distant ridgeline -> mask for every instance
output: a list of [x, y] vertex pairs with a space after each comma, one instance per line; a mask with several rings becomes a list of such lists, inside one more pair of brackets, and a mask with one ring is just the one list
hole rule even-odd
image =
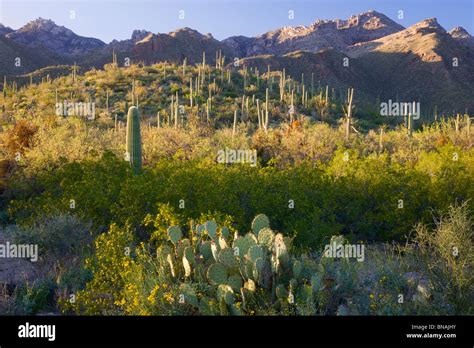
[[[472, 112], [474, 105], [474, 39], [465, 29], [458, 27], [448, 32], [433, 18], [422, 21], [406, 29], [383, 14], [373, 11], [369, 11], [343, 20], [319, 20], [308, 26], [284, 27], [255, 37], [233, 36], [221, 41], [217, 40], [210, 34], [204, 35], [190, 28], [183, 28], [167, 34], [156, 34], [141, 30], [135, 30], [130, 39], [119, 41], [115, 40], [107, 44], [97, 39], [78, 36], [67, 28], [56, 25], [53, 21], [39, 18], [16, 31], [0, 25], [0, 55], [1, 59], [0, 74], [6, 76], [10, 83], [15, 81], [19, 87], [74, 73], [84, 73], [93, 68], [101, 69], [112, 61], [122, 68], [137, 64], [151, 65], [160, 62], [215, 65], [227, 69], [239, 70], [245, 66], [263, 77], [265, 73], [285, 71], [287, 76], [298, 82], [310, 94], [310, 98], [328, 86], [331, 97], [337, 96], [347, 98], [347, 88], [355, 88], [358, 105], [367, 112], [371, 111], [380, 115], [381, 104], [390, 100], [399, 103], [418, 103], [423, 120], [434, 121], [439, 115]], [[277, 76], [274, 84], [280, 83]]]

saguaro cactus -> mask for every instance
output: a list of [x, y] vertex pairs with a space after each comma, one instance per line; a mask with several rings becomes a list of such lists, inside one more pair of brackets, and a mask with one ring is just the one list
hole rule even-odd
[[268, 125], [269, 115], [268, 110], [269, 92], [268, 87], [266, 90], [265, 113], [264, 126], [265, 133], [266, 131], [267, 133]]
[[351, 125], [353, 103], [352, 105], [353, 99], [354, 90], [355, 89], [352, 88], [348, 89], [348, 102], [347, 109], [344, 110], [346, 114], [346, 122], [345, 127], [346, 125], [345, 136], [346, 142], [349, 141]]
[[142, 151], [141, 144], [140, 121], [140, 116], [138, 108], [135, 106], [131, 106], [128, 111], [127, 120], [126, 146], [127, 152], [127, 158], [129, 162], [135, 173], [140, 173], [142, 166]]

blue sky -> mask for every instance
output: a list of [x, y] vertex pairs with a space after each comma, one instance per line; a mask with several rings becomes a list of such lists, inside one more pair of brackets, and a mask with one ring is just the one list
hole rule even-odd
[[[352, 15], [372, 9], [382, 13], [406, 27], [426, 18], [436, 17], [441, 25], [447, 30], [461, 25], [474, 35], [474, 0], [283, 0], [80, 0], [0, 0], [0, 23], [17, 29], [30, 21], [39, 17], [51, 19], [83, 36], [95, 37], [107, 42], [129, 38], [133, 29], [144, 29], [154, 32], [166, 33], [185, 26], [190, 27], [204, 33], [212, 33], [215, 38], [222, 39], [234, 35], [254, 36], [286, 25], [309, 25], [317, 19], [345, 19]], [[288, 19], [289, 10], [294, 11], [294, 19]], [[398, 19], [398, 10], [403, 10], [404, 18]], [[184, 19], [179, 18], [180, 10], [184, 10]], [[71, 11], [74, 11], [75, 18], [71, 18]]]

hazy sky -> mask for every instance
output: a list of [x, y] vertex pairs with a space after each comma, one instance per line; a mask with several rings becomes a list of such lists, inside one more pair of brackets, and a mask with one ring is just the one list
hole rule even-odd
[[[0, 23], [18, 29], [26, 23], [39, 17], [51, 19], [83, 36], [95, 37], [107, 42], [129, 38], [133, 29], [144, 29], [154, 32], [166, 33], [185, 26], [190, 27], [204, 33], [212, 33], [215, 38], [222, 39], [234, 35], [254, 36], [279, 27], [311, 24], [317, 19], [345, 19], [352, 15], [372, 9], [382, 13], [406, 27], [426, 18], [436, 17], [441, 25], [448, 31], [456, 26], [462, 26], [474, 35], [474, 0], [468, 0], [117, 0], [0, 0]], [[289, 19], [289, 10], [294, 11], [294, 19]], [[399, 10], [403, 10], [404, 18], [398, 19]], [[178, 18], [182, 14], [184, 10], [184, 19]]]

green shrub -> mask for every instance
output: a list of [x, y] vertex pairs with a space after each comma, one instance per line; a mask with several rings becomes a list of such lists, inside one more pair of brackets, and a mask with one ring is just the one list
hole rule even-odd
[[41, 280], [35, 281], [31, 284], [27, 283], [17, 287], [14, 293], [15, 302], [14, 315], [34, 315], [41, 311], [44, 311], [50, 309], [54, 309], [54, 293], [55, 285], [52, 279], [46, 278]]
[[90, 223], [85, 223], [73, 215], [67, 214], [61, 214], [53, 216], [40, 218], [32, 225], [23, 227], [16, 225], [11, 225], [6, 228], [5, 233], [13, 239], [18, 244], [37, 244], [41, 257], [51, 260], [60, 260], [83, 254], [87, 246], [93, 239]]
[[[177, 226], [168, 229], [169, 242], [165, 242], [155, 250], [152, 243], [140, 243], [129, 258], [123, 255], [123, 247], [130, 244], [130, 239], [124, 244], [127, 229], [112, 227], [110, 232], [98, 238], [92, 281], [88, 283], [86, 291], [80, 293], [80, 303], [74, 307], [76, 313], [143, 315], [418, 315], [447, 315], [472, 313], [473, 307], [469, 300], [472, 296], [472, 226], [469, 213], [464, 207], [452, 207], [452, 213], [441, 229], [450, 230], [443, 235], [458, 235], [457, 242], [464, 242], [464, 248], [459, 251], [467, 253], [453, 265], [451, 254], [442, 257], [444, 246], [451, 244], [435, 235], [428, 236], [418, 231], [418, 246], [365, 245], [364, 261], [359, 262], [345, 258], [338, 259], [323, 257], [322, 252], [301, 253], [294, 249], [290, 239], [270, 229], [268, 220], [254, 221], [251, 232], [233, 235], [213, 221], [194, 225], [187, 235]], [[330, 243], [344, 244], [348, 242], [343, 236], [331, 237]], [[459, 234], [455, 228], [464, 229]]]
[[419, 224], [416, 229], [415, 240], [422, 256], [428, 266], [426, 271], [433, 283], [433, 287], [439, 291], [435, 294], [439, 301], [446, 301], [454, 305], [456, 314], [461, 312], [472, 315], [474, 310], [472, 305], [474, 297], [474, 235], [472, 213], [467, 204], [462, 204], [451, 206], [446, 214], [435, 221], [435, 227], [431, 230], [425, 225]]
[[[296, 237], [296, 244], [305, 248], [319, 247], [333, 234], [343, 233], [351, 240], [388, 241], [403, 241], [417, 222], [430, 222], [432, 210], [445, 212], [451, 204], [474, 196], [474, 169], [473, 152], [463, 152], [456, 162], [447, 155], [452, 151], [448, 149], [431, 155], [431, 160], [440, 163], [433, 170], [422, 165], [415, 167], [394, 163], [385, 155], [360, 156], [350, 151], [348, 161], [344, 161], [345, 151], [339, 150], [328, 164], [303, 163], [283, 169], [239, 164], [228, 166], [204, 160], [184, 161], [159, 161], [154, 168], [145, 168], [141, 176], [133, 176], [125, 161], [107, 153], [101, 160], [67, 164], [56, 171], [37, 176], [35, 189], [27, 191], [20, 187], [9, 205], [10, 216], [21, 224], [32, 224], [38, 217], [71, 212], [70, 200], [77, 202], [73, 213], [86, 221], [92, 221], [95, 229], [102, 231], [113, 221], [121, 225], [129, 222], [140, 238], [146, 239], [151, 230], [142, 223], [148, 214], [154, 214], [157, 204], [168, 204], [186, 220], [198, 220], [203, 212], [218, 212], [232, 217], [235, 229], [243, 230], [256, 214], [264, 213], [269, 216], [275, 228]], [[450, 172], [457, 175], [446, 175], [448, 167]], [[185, 208], [180, 209], [180, 202], [184, 202]], [[295, 204], [290, 208], [290, 200]], [[470, 209], [473, 203], [468, 201]]]
[[117, 314], [123, 299], [123, 291], [125, 284], [124, 279], [128, 273], [132, 271], [132, 253], [134, 249], [134, 239], [133, 234], [128, 226], [120, 229], [117, 225], [111, 224], [109, 231], [98, 236], [94, 243], [95, 249], [94, 256], [86, 260], [86, 266], [92, 273], [92, 279], [87, 285], [85, 289], [77, 292], [75, 298], [75, 302], [71, 303], [66, 299], [61, 302], [63, 313], [72, 310], [89, 315], [99, 314], [112, 315]]

